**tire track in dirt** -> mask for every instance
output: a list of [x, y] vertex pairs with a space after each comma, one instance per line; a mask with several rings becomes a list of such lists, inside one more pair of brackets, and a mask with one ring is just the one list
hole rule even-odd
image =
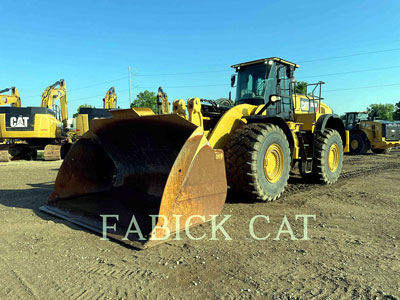
[[[359, 169], [343, 172], [339, 178], [338, 183], [343, 182], [344, 179], [348, 179], [356, 177], [370, 174], [378, 171], [389, 170], [400, 169], [400, 163], [389, 162], [385, 164], [379, 164]], [[320, 187], [321, 188], [329, 186], [330, 185], [326, 185], [315, 183], [301, 183], [297, 184], [289, 184], [285, 190], [282, 196], [288, 196], [295, 193], [302, 191], [306, 191]]]
[[[8, 264], [7, 260], [0, 256], [1, 261], [3, 266], [6, 266], [9, 271], [8, 274], [10, 274], [12, 278], [5, 276], [0, 276], [3, 278], [9, 278], [6, 283], [12, 288], [9, 288], [9, 292], [7, 295], [12, 299], [40, 299], [28, 281], [25, 280], [13, 267]], [[4, 268], [1, 269], [4, 271]], [[14, 280], [14, 284], [13, 283]]]
[[145, 269], [138, 267], [135, 270], [118, 267], [119, 268], [114, 268], [114, 265], [111, 266], [102, 264], [99, 266], [91, 267], [83, 271], [85, 273], [98, 275], [104, 277], [111, 277], [115, 279], [122, 280], [134, 280], [139, 278], [143, 279], [145, 278], [149, 280], [154, 278], [158, 278], [163, 277], [163, 274], [149, 270], [150, 269]]

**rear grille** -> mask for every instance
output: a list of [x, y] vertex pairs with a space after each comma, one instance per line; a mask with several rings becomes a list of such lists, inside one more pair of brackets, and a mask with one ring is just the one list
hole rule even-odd
[[400, 139], [400, 126], [396, 124], [385, 124], [383, 130], [384, 128], [384, 132], [383, 133], [386, 138], [387, 141], [399, 141]]

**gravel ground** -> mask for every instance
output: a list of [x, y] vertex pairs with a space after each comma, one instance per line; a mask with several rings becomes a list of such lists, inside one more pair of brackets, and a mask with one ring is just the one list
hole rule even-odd
[[[184, 236], [182, 241], [170, 241], [153, 248], [141, 251], [110, 241], [102, 241], [99, 236], [74, 225], [39, 211], [39, 207], [46, 203], [61, 163], [40, 161], [0, 163], [0, 299], [311, 299], [400, 299], [400, 150], [387, 155], [346, 156], [343, 176], [336, 184], [329, 186], [292, 184], [300, 181], [295, 175], [284, 196], [273, 203], [246, 203], [229, 199], [221, 215], [233, 215], [223, 226], [233, 240], [227, 241], [220, 232], [218, 241], [210, 241], [211, 224], [204, 224], [191, 230], [194, 236], [208, 235], [206, 240], [194, 241]], [[259, 236], [270, 233], [269, 239], [257, 241], [249, 235], [249, 221], [256, 215], [269, 216], [270, 224], [260, 219], [254, 224], [254, 232]], [[281, 233], [279, 241], [275, 239], [285, 215], [297, 239], [290, 241], [290, 234]], [[295, 215], [316, 215], [316, 221], [309, 219], [308, 230], [309, 240], [302, 240], [304, 225], [302, 219], [295, 220]]]

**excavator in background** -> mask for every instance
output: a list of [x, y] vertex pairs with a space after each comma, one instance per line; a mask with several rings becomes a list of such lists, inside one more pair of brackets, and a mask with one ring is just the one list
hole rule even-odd
[[170, 112], [170, 103], [168, 100], [168, 95], [164, 92], [162, 87], [160, 87], [158, 88], [157, 99], [157, 113], [160, 114], [169, 114]]
[[[67, 111], [67, 91], [65, 81], [62, 79], [52, 85], [46, 88], [42, 94], [40, 107], [0, 107], [0, 139], [6, 139], [10, 141], [20, 141], [18, 142], [12, 142], [0, 148], [0, 161], [9, 161], [10, 155], [12, 159], [36, 159], [38, 150], [44, 150], [44, 160], [58, 160], [64, 157], [69, 150], [71, 144], [68, 138], [67, 129], [68, 112]], [[61, 106], [61, 110], [55, 103], [59, 99]]]
[[[20, 96], [18, 91], [16, 87], [10, 87], [12, 88], [8, 88], [1, 90], [0, 91], [0, 106], [6, 105], [10, 105], [12, 107], [22, 107], [22, 104]], [[1, 139], [0, 137], [0, 145], [8, 143], [9, 142], [5, 139]], [[11, 91], [11, 95], [4, 94], [2, 94], [8, 92]]]
[[[10, 87], [12, 88], [8, 88], [1, 90], [0, 91], [0, 106], [6, 105], [10, 105], [12, 107], [22, 107], [22, 104], [20, 96], [18, 91], [16, 87]], [[8, 92], [11, 91], [11, 93], [10, 95], [2, 94]]]
[[393, 122], [382, 120], [377, 120], [367, 112], [347, 112], [343, 118], [345, 123], [346, 129], [350, 131], [350, 154], [366, 154], [368, 149], [377, 154], [388, 154], [392, 148], [400, 146], [400, 125]]
[[[110, 110], [117, 110], [117, 96], [114, 87], [111, 87], [107, 92], [103, 101], [103, 109], [83, 107], [79, 109], [79, 113], [76, 118], [76, 133], [78, 137], [82, 137], [90, 128], [91, 120], [105, 118], [111, 118]], [[167, 94], [163, 91], [162, 87], [159, 86], [157, 96], [157, 114], [170, 114], [170, 102], [168, 102], [168, 98]], [[147, 108], [134, 107], [133, 110], [141, 116], [146, 115], [154, 115], [154, 113], [151, 109]]]
[[[215, 101], [191, 98], [186, 102], [182, 99], [173, 101], [173, 114], [154, 114], [143, 115], [132, 109], [110, 110], [111, 118], [92, 120], [90, 130], [76, 142], [67, 155], [58, 173], [53, 192], [45, 206], [40, 209], [85, 227], [141, 249], [155, 245], [173, 237], [178, 232], [211, 220], [219, 214], [225, 203], [228, 188], [243, 201], [273, 201], [283, 193], [288, 182], [291, 168], [297, 165], [303, 177], [310, 181], [329, 185], [336, 182], [341, 174], [344, 152], [348, 152], [349, 134], [340, 118], [322, 101], [321, 92], [322, 82], [308, 85], [313, 90], [302, 95], [296, 93], [294, 72], [298, 65], [283, 59], [273, 57], [232, 65], [237, 74], [236, 100], [234, 106], [219, 105]], [[231, 87], [235, 85], [236, 75], [231, 76]], [[110, 215], [112, 219], [104, 219], [104, 215]]]
[[117, 108], [117, 96], [114, 87], [111, 87], [106, 93], [105, 98], [103, 98], [103, 109], [98, 108], [82, 107], [79, 109], [79, 113], [76, 117], [76, 134], [78, 138], [84, 135], [90, 128], [90, 121], [94, 119], [103, 118], [110, 118], [111, 116], [109, 110]]
[[117, 97], [114, 86], [113, 88], [112, 86], [107, 92], [104, 99], [103, 100], [103, 108], [106, 109], [113, 109], [117, 108]]

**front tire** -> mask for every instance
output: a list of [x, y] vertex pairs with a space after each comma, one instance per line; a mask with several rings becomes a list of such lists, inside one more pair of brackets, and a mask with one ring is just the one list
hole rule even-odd
[[350, 154], [356, 155], [361, 154], [366, 154], [368, 150], [368, 146], [364, 136], [358, 133], [355, 133], [350, 136]]
[[270, 124], [249, 124], [242, 127], [232, 134], [225, 148], [225, 153], [228, 185], [234, 193], [252, 200], [272, 201], [279, 197], [284, 190], [287, 184], [289, 176], [291, 160], [291, 153], [288, 141], [285, 134], [278, 126]]
[[313, 168], [312, 175], [315, 180], [321, 183], [331, 184], [337, 181], [339, 177], [342, 170], [343, 162], [343, 145], [341, 137], [338, 131], [331, 129], [326, 129], [323, 134], [317, 134], [315, 137]]

